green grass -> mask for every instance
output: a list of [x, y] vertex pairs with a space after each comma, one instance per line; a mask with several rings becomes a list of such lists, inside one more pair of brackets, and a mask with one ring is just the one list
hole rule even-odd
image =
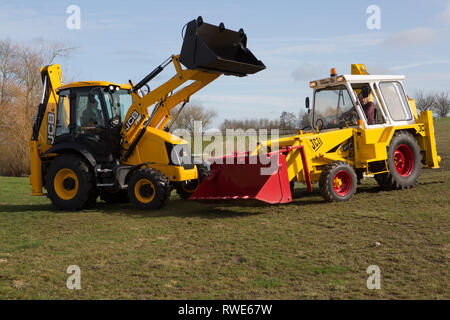
[[[379, 189], [373, 179], [363, 181], [352, 201], [344, 203], [324, 203], [316, 187], [312, 195], [299, 186], [295, 189], [293, 202], [285, 205], [270, 205], [254, 202], [230, 202], [213, 205], [182, 201], [174, 193], [168, 205], [160, 211], [146, 212], [137, 211], [126, 205], [109, 205], [98, 201], [96, 209], [79, 212], [54, 211], [45, 197], [31, 197], [27, 178], [0, 178], [0, 299], [197, 299], [417, 299], [450, 299], [449, 286], [450, 230], [450, 119], [436, 121], [438, 151], [442, 158], [441, 169], [425, 170], [416, 188], [402, 191], [384, 191]], [[368, 265], [379, 265], [382, 276], [382, 290], [366, 289]], [[81, 290], [66, 289], [68, 265], [78, 265], [81, 269]], [[382, 243], [378, 248], [372, 244], [376, 241]]]

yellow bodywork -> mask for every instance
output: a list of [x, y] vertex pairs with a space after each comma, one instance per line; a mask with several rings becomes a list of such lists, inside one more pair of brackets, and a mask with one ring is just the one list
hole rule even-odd
[[[37, 140], [31, 140], [29, 144], [30, 152], [30, 183], [32, 187], [32, 195], [43, 195], [42, 189], [43, 185], [42, 168], [42, 164], [41, 155], [51, 147], [48, 135], [51, 130], [56, 130], [57, 107], [58, 99], [56, 88], [60, 87], [64, 82], [60, 65], [57, 64], [41, 68], [41, 74], [45, 71], [48, 75], [48, 88], [46, 94], [48, 99], [47, 106], [40, 128], [38, 138]], [[54, 124], [47, 121], [53, 119]]]
[[[336, 161], [343, 161], [358, 169], [364, 169], [367, 174], [378, 174], [386, 171], [370, 171], [370, 163], [387, 160], [387, 148], [395, 132], [401, 130], [410, 132], [417, 140], [422, 152], [424, 168], [438, 168], [440, 159], [437, 154], [432, 115], [432, 111], [424, 111], [420, 116], [415, 124], [407, 125], [400, 125], [372, 128], [354, 128], [332, 129], [316, 133], [299, 131], [299, 134], [265, 142], [252, 152], [252, 156], [258, 154], [260, 148], [270, 148], [276, 145], [280, 148], [290, 146], [294, 147], [299, 145], [303, 145], [312, 182], [318, 182], [323, 169], [328, 163]], [[305, 182], [305, 173], [302, 162], [300, 151], [296, 149], [289, 152], [286, 159], [289, 181]]]
[[[276, 145], [280, 148], [285, 147], [303, 145], [310, 175], [312, 182], [318, 182], [323, 169], [328, 163], [336, 161], [343, 161], [358, 169], [363, 169], [368, 174], [375, 174], [387, 172], [387, 148], [395, 132], [402, 130], [407, 131], [415, 137], [421, 149], [424, 167], [438, 169], [440, 158], [437, 154], [432, 112], [428, 111], [422, 112], [418, 117], [415, 101], [408, 97], [408, 102], [416, 123], [407, 125], [396, 125], [365, 128], [362, 121], [358, 127], [325, 130], [321, 132], [301, 132], [297, 135], [264, 142], [251, 154], [256, 155], [260, 149], [266, 147], [270, 149], [272, 145]], [[295, 149], [288, 154], [286, 159], [289, 181], [295, 180], [305, 182], [306, 178], [299, 149]], [[369, 75], [363, 64], [351, 64], [351, 73], [355, 75]], [[370, 163], [385, 162], [385, 169], [378, 171], [371, 170]]]
[[[131, 122], [130, 126], [122, 126], [121, 134], [122, 142], [122, 155], [121, 164], [125, 165], [134, 166], [145, 164], [162, 172], [171, 181], [184, 181], [198, 178], [196, 166], [190, 169], [170, 164], [166, 149], [166, 143], [175, 144], [187, 144], [186, 141], [163, 130], [169, 122], [174, 119], [171, 110], [181, 103], [189, 101], [190, 96], [219, 77], [222, 73], [207, 72], [196, 70], [183, 69], [179, 61], [179, 55], [171, 57], [176, 73], [171, 79], [144, 95], [131, 91], [133, 102], [128, 111], [124, 123]], [[40, 73], [48, 71], [48, 88], [47, 92], [48, 102], [40, 129], [39, 130], [39, 139], [30, 141], [30, 154], [31, 168], [30, 183], [32, 187], [32, 195], [42, 195], [43, 181], [42, 171], [43, 161], [49, 161], [42, 157], [52, 146], [47, 135], [50, 127], [55, 131], [58, 108], [58, 92], [65, 89], [87, 87], [107, 87], [111, 85], [129, 90], [133, 87], [129, 84], [118, 84], [102, 81], [83, 81], [64, 84], [60, 66], [56, 64], [42, 68]], [[70, 120], [70, 107], [68, 103], [62, 109], [65, 114], [59, 117], [68, 124]], [[128, 157], [123, 157], [140, 133], [143, 129], [145, 132]], [[54, 122], [53, 127], [48, 125], [49, 113]], [[144, 128], [145, 120], [149, 120], [148, 126]], [[149, 113], [149, 106], [154, 106], [153, 111]], [[55, 154], [47, 154], [46, 158], [51, 158]]]
[[[126, 125], [122, 127], [121, 134], [123, 141], [123, 146], [122, 155], [126, 154], [128, 149], [139, 134], [146, 120], [151, 116], [146, 132], [129, 157], [124, 162], [124, 164], [131, 165], [137, 165], [144, 162], [150, 162], [150, 166], [159, 170], [167, 176], [170, 181], [183, 181], [197, 179], [197, 171], [195, 167], [192, 169], [184, 169], [183, 167], [170, 165], [168, 157], [165, 151], [165, 142], [176, 144], [187, 144], [186, 141], [162, 130], [171, 120], [173, 116], [171, 110], [181, 103], [189, 101], [190, 96], [198, 91], [219, 77], [221, 73], [214, 73], [195, 70], [183, 69], [179, 61], [179, 56], [177, 55], [170, 58], [177, 74], [169, 80], [142, 97], [138, 93], [132, 92], [133, 103], [129, 109], [125, 118], [125, 124], [135, 117], [135, 121], [129, 126], [128, 131]], [[148, 111], [148, 106], [156, 105], [150, 115]], [[174, 90], [184, 85], [178, 92]]]
[[[386, 172], [387, 164], [382, 171], [374, 171], [370, 163], [387, 161], [387, 148], [395, 132], [401, 130], [409, 131], [416, 139], [422, 151], [424, 167], [438, 168], [440, 159], [437, 154], [432, 114], [429, 110], [418, 115], [414, 100], [409, 98], [408, 101], [416, 123], [405, 125], [395, 125], [365, 128], [363, 123], [356, 127], [326, 130], [319, 132], [300, 132], [296, 135], [262, 143], [251, 154], [257, 154], [261, 148], [283, 147], [303, 145], [309, 172], [304, 171], [300, 150], [294, 149], [286, 156], [289, 181], [295, 180], [305, 182], [307, 173], [312, 181], [317, 182], [325, 166], [330, 162], [343, 161], [358, 169], [362, 169], [369, 174], [376, 174]], [[166, 142], [174, 145], [187, 144], [186, 141], [163, 130], [173, 117], [171, 110], [182, 102], [188, 102], [191, 95], [219, 77], [221, 73], [216, 73], [184, 69], [180, 66], [179, 56], [172, 56], [171, 61], [174, 66], [176, 73], [171, 79], [144, 95], [131, 91], [133, 102], [127, 113], [120, 133], [122, 139], [121, 164], [132, 166], [145, 164], [162, 172], [171, 181], [183, 181], [197, 179], [198, 175], [195, 165], [190, 169], [171, 164], [166, 149]], [[48, 103], [37, 140], [30, 141], [31, 172], [30, 180], [33, 195], [42, 195], [42, 161], [48, 161], [41, 156], [52, 146], [47, 135], [52, 126], [48, 122], [50, 112], [55, 120], [57, 116], [58, 91], [72, 87], [103, 86], [114, 85], [124, 89], [131, 89], [131, 85], [97, 81], [79, 82], [63, 85], [60, 65], [47, 66], [50, 85], [47, 93]], [[352, 66], [352, 74], [368, 74], [364, 66], [356, 64]], [[69, 104], [64, 109], [69, 116]], [[154, 105], [152, 112], [147, 109]], [[128, 155], [129, 148], [134, 148]]]
[[186, 144], [188, 143], [184, 140], [167, 132], [151, 127], [147, 127], [146, 132], [131, 155], [123, 164], [132, 166], [135, 165], [148, 162], [150, 166], [164, 173], [170, 181], [181, 181], [197, 179], [197, 171], [195, 167], [191, 169], [186, 169], [181, 166], [170, 165], [169, 157], [166, 151], [165, 143], [167, 142], [175, 145], [178, 144]]

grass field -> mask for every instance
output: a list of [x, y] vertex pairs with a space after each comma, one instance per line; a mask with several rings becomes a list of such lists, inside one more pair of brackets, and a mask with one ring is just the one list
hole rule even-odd
[[[151, 212], [136, 211], [127, 205], [109, 205], [98, 201], [96, 209], [79, 212], [54, 211], [45, 197], [31, 197], [27, 178], [0, 178], [0, 299], [9, 299], [267, 299], [449, 299], [450, 217], [450, 119], [436, 121], [438, 151], [442, 158], [441, 169], [425, 170], [416, 188], [402, 191], [381, 191], [373, 179], [365, 179], [351, 202], [324, 204], [316, 186], [313, 194], [307, 194], [301, 186], [296, 188], [293, 202], [285, 205], [270, 205], [252, 202], [234, 202], [213, 205], [182, 201], [173, 193], [171, 201], [163, 210]], [[81, 290], [66, 289], [68, 265], [78, 265], [81, 270]], [[381, 290], [367, 290], [368, 265], [378, 265], [381, 270]]]

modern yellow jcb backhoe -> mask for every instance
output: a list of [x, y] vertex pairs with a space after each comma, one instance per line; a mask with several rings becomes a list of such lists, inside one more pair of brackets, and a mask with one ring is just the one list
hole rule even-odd
[[[264, 64], [256, 58], [247, 47], [247, 38], [242, 28], [237, 32], [225, 28], [222, 22], [218, 27], [205, 23], [200, 17], [187, 23], [180, 55], [173, 55], [137, 84], [120, 84], [98, 81], [76, 82], [64, 85], [60, 65], [52, 65], [42, 68], [43, 94], [35, 119], [30, 145], [31, 171], [30, 181], [33, 195], [44, 195], [43, 186], [55, 207], [67, 210], [78, 210], [93, 204], [99, 195], [103, 200], [111, 202], [128, 200], [137, 207], [143, 209], [156, 209], [162, 207], [168, 199], [172, 188], [176, 188], [181, 197], [188, 198], [198, 186], [200, 181], [208, 174], [206, 167], [193, 164], [186, 141], [169, 133], [168, 130], [191, 95], [218, 78], [221, 74], [239, 76], [255, 73], [264, 69]], [[176, 74], [169, 80], [153, 90], [146, 84], [169, 65], [173, 64]], [[179, 112], [172, 114], [171, 110], [182, 102]], [[147, 110], [153, 105], [152, 112]]]

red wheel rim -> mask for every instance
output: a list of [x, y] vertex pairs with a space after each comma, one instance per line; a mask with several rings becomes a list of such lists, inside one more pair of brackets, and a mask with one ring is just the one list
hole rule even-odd
[[341, 170], [336, 173], [333, 179], [333, 187], [336, 194], [340, 196], [346, 196], [351, 191], [352, 185], [352, 179], [350, 175], [347, 171], [343, 170]]
[[414, 157], [412, 152], [410, 148], [406, 145], [402, 144], [402, 145], [398, 146], [394, 152], [394, 164], [397, 171], [400, 176], [406, 177], [410, 175], [414, 167]]

